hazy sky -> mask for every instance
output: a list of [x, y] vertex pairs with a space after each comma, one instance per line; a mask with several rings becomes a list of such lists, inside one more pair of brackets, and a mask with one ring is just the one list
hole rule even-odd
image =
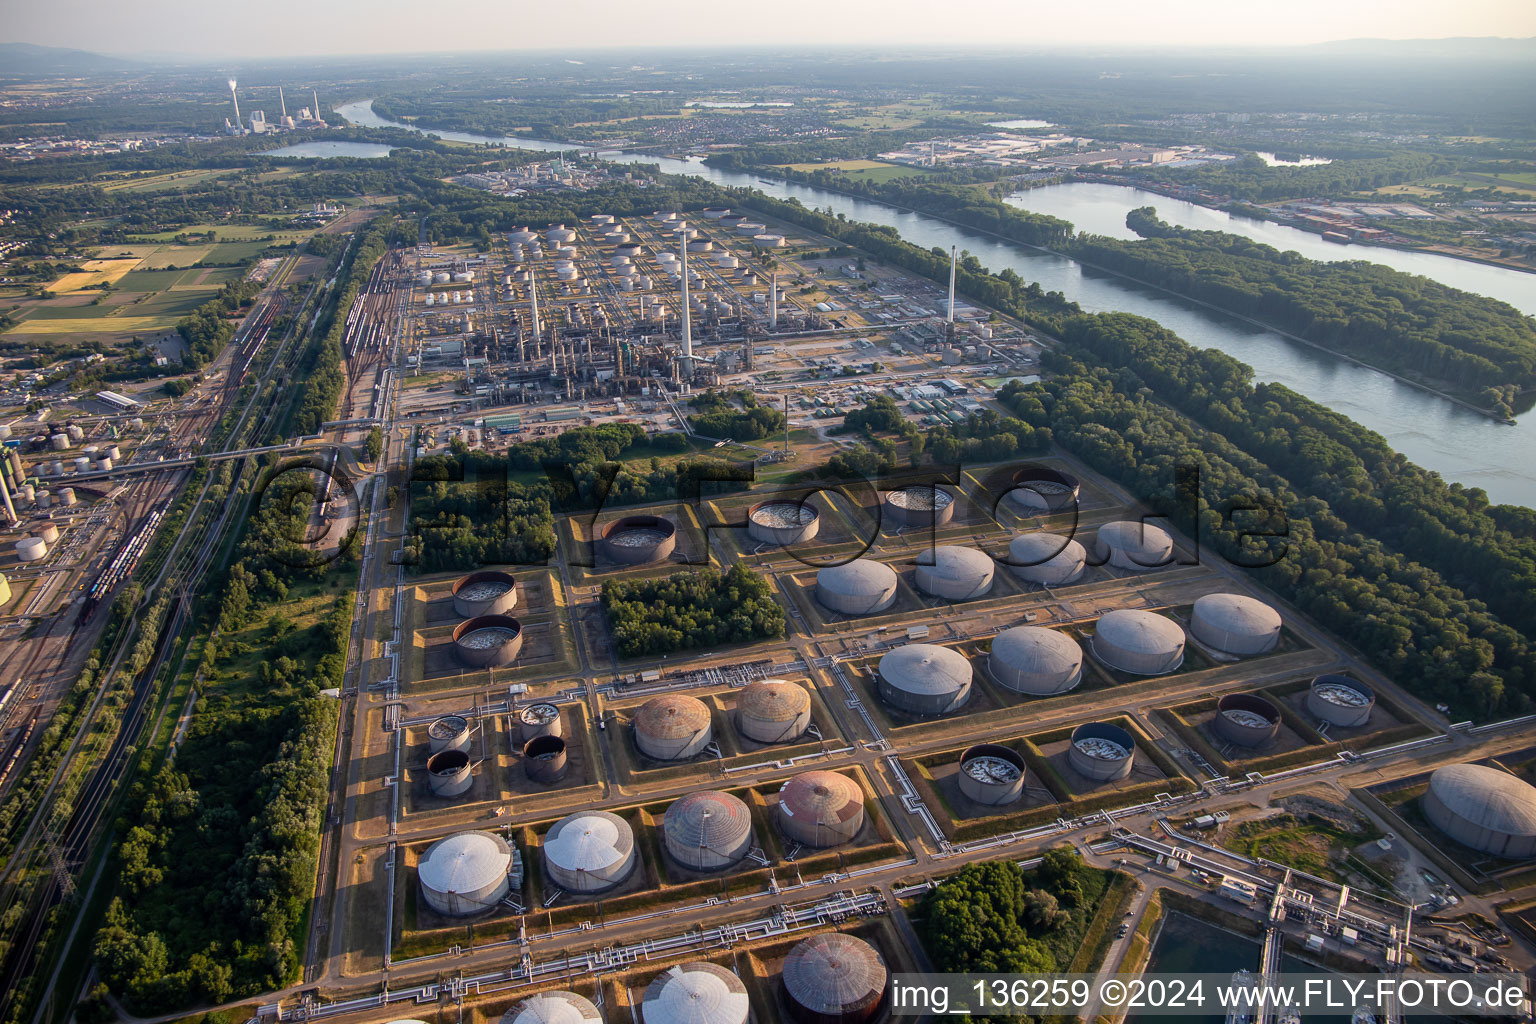
[[1456, 36], [1536, 37], [1536, 0], [1205, 0], [1093, 0], [1089, 3], [1054, 0], [780, 0], [765, 4], [732, 3], [727, 0], [459, 0], [444, 5], [418, 0], [270, 0], [254, 5], [205, 0], [0, 0], [0, 41], [37, 43], [128, 55], [177, 53], [243, 57], [354, 53], [545, 49], [669, 45], [749, 45], [755, 43], [943, 44], [1290, 45], [1353, 38], [1436, 38]]

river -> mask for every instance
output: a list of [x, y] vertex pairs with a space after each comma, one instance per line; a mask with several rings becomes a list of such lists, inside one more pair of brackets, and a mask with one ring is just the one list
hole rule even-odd
[[[1125, 311], [1155, 319], [1196, 346], [1221, 349], [1253, 367], [1258, 381], [1278, 381], [1378, 432], [1409, 459], [1456, 482], [1485, 489], [1493, 501], [1536, 507], [1536, 413], [1523, 417], [1518, 426], [1503, 425], [1367, 367], [1363, 367], [1164, 292], [1093, 270], [1062, 256], [1013, 244], [927, 216], [797, 183], [760, 181], [756, 176], [706, 167], [699, 158], [680, 160], [648, 154], [602, 154], [615, 162], [656, 164], [663, 172], [699, 176], [723, 185], [753, 188], [778, 199], [796, 198], [807, 206], [833, 210], [851, 219], [895, 227], [907, 241], [925, 248], [958, 246], [969, 251], [994, 272], [1008, 267], [1049, 291], [1059, 291], [1091, 311]], [[1018, 206], [1062, 215], [1082, 229], [1110, 233], [1117, 215], [1121, 233], [1125, 211], [1151, 203], [1172, 223], [1223, 228], [1289, 249], [1315, 243], [1335, 258], [1364, 258], [1396, 266], [1392, 261], [1413, 258], [1413, 270], [1447, 284], [1505, 299], [1528, 313], [1536, 309], [1536, 276], [1446, 257], [1361, 246], [1338, 246], [1292, 228], [1232, 218], [1216, 211], [1115, 186], [1072, 184], [1032, 190], [1010, 197]], [[500, 144], [519, 149], [558, 151], [581, 147], [509, 137], [495, 138], [455, 132], [431, 132], [447, 140]], [[367, 100], [337, 108], [350, 122], [369, 127], [406, 127], [377, 117]]]

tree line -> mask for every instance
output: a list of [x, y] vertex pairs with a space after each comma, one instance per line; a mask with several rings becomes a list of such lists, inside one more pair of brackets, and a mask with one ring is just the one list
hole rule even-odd
[[750, 570], [744, 562], [737, 562], [724, 573], [712, 568], [683, 572], [660, 578], [604, 582], [600, 600], [621, 656], [629, 658], [782, 637], [785, 630], [785, 613], [774, 599], [770, 583]]

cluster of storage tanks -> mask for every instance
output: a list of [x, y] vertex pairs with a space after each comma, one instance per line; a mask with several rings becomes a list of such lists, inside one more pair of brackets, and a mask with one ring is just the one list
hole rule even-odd
[[515, 579], [509, 574], [492, 569], [467, 575], [454, 583], [452, 595], [455, 612], [465, 618], [453, 632], [452, 641], [455, 653], [462, 663], [475, 667], [498, 667], [511, 664], [520, 652], [523, 642], [523, 631], [519, 621], [506, 613], [515, 607], [517, 602]]
[[[643, 703], [631, 718], [635, 745], [645, 756], [662, 761], [687, 760], [703, 752], [713, 741], [711, 713], [704, 701], [685, 694], [662, 694]], [[791, 742], [803, 735], [811, 725], [811, 698], [805, 687], [785, 680], [761, 680], [749, 684], [739, 692], [734, 715], [735, 726], [742, 736], [755, 742], [768, 744]]]

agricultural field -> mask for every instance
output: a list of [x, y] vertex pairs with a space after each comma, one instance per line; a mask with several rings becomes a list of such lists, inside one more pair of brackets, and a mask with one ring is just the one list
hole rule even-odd
[[142, 192], [147, 193], [189, 188], [217, 178], [221, 176], [242, 173], [236, 168], [215, 168], [172, 172], [145, 176], [123, 176], [99, 182], [100, 186], [104, 191]]
[[[871, 108], [855, 107], [851, 104], [829, 104], [828, 115], [832, 123], [839, 126], [868, 131], [880, 131], [897, 130], [914, 127], [936, 116], [946, 116], [953, 113], [937, 102], [918, 98]], [[851, 108], [839, 111], [838, 107]]]
[[925, 175], [926, 172], [918, 168], [872, 160], [844, 160], [824, 163], [802, 163], [783, 165], [789, 169], [805, 172], [821, 170], [833, 171], [855, 180], [866, 180], [882, 183], [893, 179]]

